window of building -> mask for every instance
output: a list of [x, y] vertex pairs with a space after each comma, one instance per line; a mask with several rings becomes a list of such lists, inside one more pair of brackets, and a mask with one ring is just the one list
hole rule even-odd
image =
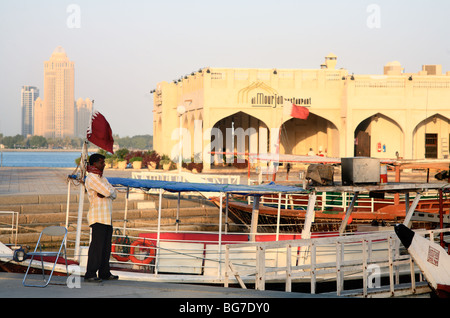
[[425, 134], [425, 158], [429, 158], [434, 159], [438, 158], [437, 153], [438, 155], [438, 134]]

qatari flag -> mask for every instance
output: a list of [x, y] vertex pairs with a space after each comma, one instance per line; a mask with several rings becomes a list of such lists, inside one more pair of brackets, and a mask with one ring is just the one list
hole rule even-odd
[[308, 118], [309, 114], [309, 109], [306, 107], [300, 106], [292, 103], [292, 102], [285, 100], [283, 104], [283, 111], [284, 115], [289, 116], [300, 119], [304, 119], [305, 120]]
[[91, 124], [87, 131], [87, 140], [99, 147], [111, 153], [114, 153], [113, 148], [114, 140], [112, 135], [112, 131], [108, 122], [102, 114], [95, 110], [92, 115]]
[[305, 107], [292, 104], [291, 114], [290, 115], [295, 118], [303, 119], [307, 119], [309, 115], [309, 110]]

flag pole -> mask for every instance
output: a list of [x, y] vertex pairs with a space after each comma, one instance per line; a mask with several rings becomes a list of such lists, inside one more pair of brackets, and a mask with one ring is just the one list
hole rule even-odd
[[[278, 135], [277, 147], [276, 150], [278, 159], [279, 159], [280, 151], [280, 146], [282, 129], [284, 117], [284, 113], [285, 109], [284, 110], [285, 104], [283, 100], [283, 107], [280, 125]], [[275, 182], [276, 180], [276, 174], [278, 170], [279, 166], [279, 160], [276, 168], [275, 167], [275, 160], [273, 163], [273, 168], [274, 170], [272, 176], [272, 181]]]
[[80, 160], [80, 186], [79, 201], [76, 232], [75, 250], [74, 257], [76, 261], [80, 262], [80, 244], [81, 232], [83, 213], [84, 198], [85, 192], [85, 188], [84, 179], [86, 174], [87, 158], [87, 140], [85, 140], [82, 147], [82, 152]]
[[[80, 251], [81, 231], [83, 215], [83, 211], [85, 191], [85, 184], [84, 182], [86, 174], [88, 161], [87, 162], [88, 152], [88, 141], [85, 137], [82, 147], [81, 155], [80, 160], [80, 187], [79, 200], [77, 220], [76, 235], [75, 246], [74, 259], [80, 263]], [[91, 122], [92, 124], [92, 119], [94, 100], [92, 100], [92, 105]], [[89, 126], [88, 130], [91, 128]]]

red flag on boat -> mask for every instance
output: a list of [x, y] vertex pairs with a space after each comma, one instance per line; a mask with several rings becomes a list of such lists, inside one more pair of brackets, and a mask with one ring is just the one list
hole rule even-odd
[[285, 100], [283, 105], [284, 109], [284, 113], [291, 116], [292, 117], [306, 120], [309, 116], [309, 112], [308, 108], [294, 104], [291, 102]]
[[108, 122], [102, 114], [95, 110], [92, 115], [91, 124], [87, 131], [87, 140], [99, 147], [111, 153], [114, 153], [113, 148], [114, 140], [112, 135], [112, 131]]

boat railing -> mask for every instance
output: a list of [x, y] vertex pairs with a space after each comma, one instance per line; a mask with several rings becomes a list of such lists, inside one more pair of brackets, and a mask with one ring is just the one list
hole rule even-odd
[[207, 174], [197, 174], [185, 172], [179, 173], [161, 172], [144, 171], [140, 172], [132, 172], [132, 178], [135, 179], [158, 180], [166, 181], [187, 182], [215, 183], [222, 184], [240, 184], [241, 180], [239, 175], [229, 175]]
[[[126, 266], [157, 275], [162, 273], [172, 275], [202, 275], [208, 277], [215, 277], [215, 279], [221, 279], [219, 274], [223, 273], [225, 252], [224, 248], [225, 244], [234, 244], [243, 242], [248, 240], [248, 235], [241, 233], [229, 233], [214, 231], [181, 231], [165, 229], [163, 231], [153, 230], [146, 228], [133, 228], [126, 231], [131, 235], [124, 235], [115, 233], [113, 236], [113, 258], [111, 261], [112, 266]], [[134, 248], [130, 249], [132, 245], [137, 246], [139, 245], [139, 249]], [[119, 257], [115, 256], [119, 253]]]
[[[351, 203], [353, 194], [346, 192], [321, 192], [317, 194], [316, 205], [316, 209], [324, 211], [339, 210], [345, 211], [350, 204]], [[386, 194], [384, 199], [374, 198], [361, 193], [355, 203], [355, 208], [362, 212], [371, 212], [376, 211], [381, 207], [388, 205], [392, 205], [396, 202], [393, 194]], [[308, 194], [283, 194], [281, 200], [281, 208], [286, 209], [306, 209], [308, 202]], [[261, 196], [261, 204], [277, 207], [279, 203], [278, 197], [269, 195]], [[436, 200], [437, 196], [436, 191], [432, 192], [427, 192], [422, 194], [421, 202]], [[400, 194], [398, 200], [398, 204], [405, 204], [406, 199], [404, 194]], [[253, 197], [249, 196], [247, 200], [250, 205], [252, 203]], [[415, 198], [415, 194], [411, 193], [408, 200], [411, 200]]]
[[[420, 284], [421, 278], [418, 269], [410, 255], [404, 249], [396, 235], [393, 231], [371, 234], [355, 235], [271, 242], [258, 242], [242, 244], [232, 244], [226, 245], [225, 263], [225, 288], [233, 283], [239, 283], [242, 288], [246, 288], [245, 281], [252, 277], [256, 290], [264, 290], [266, 281], [275, 281], [284, 282], [286, 292], [292, 291], [292, 282], [299, 279], [304, 279], [310, 281], [310, 292], [315, 295], [317, 283], [329, 280], [336, 282], [336, 295], [341, 296], [355, 294], [365, 297], [375, 294], [393, 296], [418, 293], [418, 288], [427, 288], [426, 284]], [[236, 252], [244, 250], [248, 253], [253, 250], [255, 261], [253, 266], [244, 268], [235, 256]], [[357, 290], [348, 291], [344, 290], [344, 280], [357, 279], [362, 280], [362, 287]], [[428, 231], [416, 231], [420, 235], [429, 236], [431, 240], [435, 239], [438, 233], [450, 233], [450, 229]], [[408, 284], [400, 284], [400, 274], [406, 275], [410, 277]], [[388, 277], [388, 283], [384, 285], [383, 275]], [[419, 282], [415, 277], [419, 274]], [[281, 256], [275, 259], [274, 255]]]
[[10, 245], [17, 246], [18, 225], [19, 213], [14, 211], [0, 211], [0, 234], [6, 233], [10, 233], [9, 243], [8, 244]]
[[[251, 282], [258, 289], [265, 289], [266, 282], [285, 282], [286, 291], [292, 291], [292, 284], [299, 282], [309, 284], [312, 293], [316, 293], [318, 282], [336, 282], [337, 295], [345, 295], [349, 292], [344, 289], [344, 280], [362, 280], [363, 284], [361, 295], [366, 296], [373, 291], [378, 292], [384, 288], [373, 287], [370, 279], [376, 279], [377, 275], [390, 277], [386, 292], [397, 295], [402, 292], [397, 287], [401, 275], [410, 275], [409, 293], [416, 293], [421, 286], [416, 280], [417, 268], [407, 253], [401, 249], [399, 241], [393, 231], [381, 231], [374, 234], [364, 234], [337, 236], [336, 232], [318, 238], [314, 232], [311, 239], [292, 239], [282, 234], [271, 233], [272, 237], [268, 237], [260, 233], [238, 232], [227, 231], [227, 221], [223, 220], [219, 212], [218, 224], [202, 224], [201, 230], [188, 231], [184, 222], [181, 231], [176, 224], [164, 224], [159, 207], [158, 225], [138, 224], [128, 229], [126, 217], [122, 226], [116, 222], [115, 228], [121, 229], [123, 233], [115, 234], [113, 255], [124, 256], [123, 260], [118, 259], [112, 262], [113, 267], [138, 270], [155, 279], [164, 279], [171, 281], [218, 283], [228, 286], [237, 282], [244, 288]], [[427, 234], [434, 239], [439, 231], [434, 231]], [[252, 236], [256, 236], [256, 242], [251, 241]], [[138, 241], [145, 241], [140, 244], [132, 244]], [[160, 203], [163, 195], [160, 190]], [[119, 251], [118, 247], [125, 248]], [[89, 238], [88, 232], [85, 238]]]
[[[265, 282], [285, 282], [287, 291], [291, 291], [293, 282], [305, 282], [310, 284], [312, 293], [316, 292], [317, 282], [336, 280], [338, 296], [344, 294], [344, 280], [362, 279], [365, 285], [363, 294], [367, 295], [369, 277], [377, 276], [371, 270], [391, 278], [387, 290], [394, 294], [395, 285], [400, 275], [409, 270], [411, 285], [410, 290], [414, 293], [417, 286], [415, 276], [417, 269], [407, 253], [401, 252], [399, 241], [393, 231], [381, 231], [375, 234], [339, 235], [335, 232], [325, 237], [315, 237], [313, 232], [311, 239], [297, 239], [287, 238], [278, 232], [269, 234], [272, 238], [258, 237], [258, 227], [248, 227], [239, 233], [227, 231], [227, 210], [223, 211], [224, 193], [220, 193], [219, 213], [212, 220], [218, 224], [207, 224], [202, 219], [191, 222], [202, 222], [201, 226], [194, 224], [194, 228], [202, 230], [188, 231], [187, 224], [179, 221], [180, 193], [178, 195], [176, 222], [173, 218], [165, 220], [163, 216], [162, 202], [165, 191], [161, 188], [159, 192], [159, 202], [157, 210], [145, 225], [145, 220], [140, 220], [141, 224], [134, 222], [133, 227], [127, 225], [127, 203], [125, 209], [122, 227], [116, 219], [115, 226], [123, 230], [123, 234], [115, 235], [113, 256], [124, 256], [123, 260], [117, 259], [116, 264], [127, 268], [143, 270], [154, 279], [162, 279], [166, 273], [171, 281], [194, 281], [206, 283], [220, 283], [228, 286], [236, 281], [243, 287], [251, 281], [255, 284], [257, 289], [265, 289]], [[77, 258], [87, 251], [87, 247], [81, 252], [75, 248]], [[82, 228], [77, 226], [77, 232]], [[84, 237], [89, 238], [89, 233]], [[118, 247], [124, 248], [119, 251]]]

